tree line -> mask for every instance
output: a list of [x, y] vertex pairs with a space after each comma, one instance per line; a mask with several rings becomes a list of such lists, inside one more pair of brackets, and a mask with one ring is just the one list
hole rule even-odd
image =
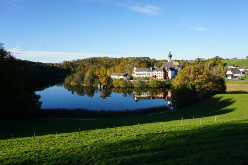
[[136, 57], [120, 58], [100, 57], [91, 57], [91, 58], [69, 61], [65, 61], [60, 64], [55, 64], [58, 66], [66, 69], [70, 69], [72, 74], [82, 71], [86, 73], [90, 70], [94, 70], [96, 75], [100, 75], [104, 76], [106, 75], [110, 75], [113, 73], [127, 73], [131, 76], [134, 66], [140, 67], [141, 68], [152, 67], [156, 64], [156, 60], [155, 59], [151, 59], [148, 57]]
[[23, 61], [15, 58], [11, 53], [4, 49], [3, 45], [4, 44], [0, 43], [0, 103], [0, 117], [6, 118], [18, 118], [31, 117], [35, 115], [36, 111], [40, 109], [41, 105], [41, 102], [39, 102], [40, 97], [34, 93], [36, 89], [42, 87], [47, 86], [51, 80], [60, 79], [64, 79], [70, 71], [66, 69], [57, 67], [50, 64], [36, 63], [38, 62]]
[[25, 82], [28, 83], [29, 87], [35, 90], [38, 88], [48, 85], [53, 82], [64, 81], [64, 80], [69, 73], [70, 75], [70, 71], [69, 69], [65, 69], [54, 65], [55, 64], [50, 64], [38, 62], [34, 62], [25, 60], [16, 60], [19, 66], [22, 71]]
[[[65, 82], [66, 84], [77, 85], [93, 86], [96, 84], [101, 84], [106, 87], [116, 86], [116, 82], [113, 81], [110, 76], [113, 73], [127, 73], [131, 76], [133, 71], [134, 66], [140, 67], [143, 68], [152, 67], [156, 64], [156, 60], [155, 59], [151, 59], [147, 57], [138, 57], [120, 58], [98, 57], [91, 57], [93, 58], [81, 59], [83, 60], [66, 61], [62, 62], [59, 66], [66, 69], [70, 69], [71, 73], [71, 74], [66, 77]], [[127, 82], [129, 81], [121, 81], [125, 83], [124, 84], [119, 86], [123, 86], [127, 87], [131, 84]]]

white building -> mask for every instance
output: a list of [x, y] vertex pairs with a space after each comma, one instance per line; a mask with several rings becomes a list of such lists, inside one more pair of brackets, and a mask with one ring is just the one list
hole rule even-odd
[[138, 78], [147, 77], [148, 79], [152, 77], [153, 73], [153, 68], [140, 68], [134, 67], [133, 76], [133, 77]]
[[228, 68], [234, 68], [238, 67], [234, 64], [230, 64], [232, 65], [228, 65]]
[[135, 67], [132, 76], [135, 78], [147, 77], [148, 79], [152, 77], [158, 79], [170, 79], [174, 78], [178, 71], [182, 69], [182, 65], [177, 62], [173, 62], [171, 59], [172, 55], [171, 56], [171, 52], [169, 52], [168, 57], [168, 62], [167, 62], [160, 68], [139, 68]]
[[130, 75], [129, 77], [128, 73], [112, 73], [111, 76], [112, 79], [120, 79], [129, 80], [130, 79]]
[[226, 73], [227, 80], [228, 79], [233, 79], [240, 78], [245, 76], [245, 73], [240, 71], [238, 68], [230, 68]]
[[245, 66], [240, 66], [242, 67], [238, 67], [240, 71], [244, 71], [242, 72], [248, 71], [248, 68]]

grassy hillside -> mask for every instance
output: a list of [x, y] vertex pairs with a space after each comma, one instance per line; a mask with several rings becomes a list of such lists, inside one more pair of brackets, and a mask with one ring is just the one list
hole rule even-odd
[[[248, 92], [247, 88], [241, 93], [229, 84], [227, 94], [220, 94], [203, 99], [196, 103], [186, 107], [169, 112], [142, 116], [134, 116], [115, 118], [109, 118], [98, 120], [81, 120], [59, 119], [38, 119], [27, 121], [0, 121], [0, 164], [248, 164], [248, 110], [247, 108]], [[14, 138], [12, 143], [11, 135], [12, 133]]]
[[248, 59], [232, 59], [228, 60], [223, 60], [223, 62], [225, 65], [229, 65], [234, 64], [238, 66], [247, 66], [248, 68]]

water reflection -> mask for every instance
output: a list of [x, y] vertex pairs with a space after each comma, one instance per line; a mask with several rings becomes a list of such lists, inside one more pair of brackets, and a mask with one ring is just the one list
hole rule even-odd
[[169, 88], [166, 96], [165, 99], [167, 102], [168, 100], [168, 108], [171, 108], [172, 102], [172, 96], [171, 91]]
[[149, 90], [134, 89], [134, 98], [137, 103], [140, 100], [146, 100], [161, 99], [165, 99], [168, 103], [168, 107], [171, 108], [172, 102], [171, 92], [170, 89], [151, 89]]
[[73, 86], [65, 84], [63, 85], [59, 84], [59, 85], [48, 88], [43, 91], [38, 92], [37, 94], [41, 95], [41, 100], [43, 103], [41, 107], [45, 109], [50, 108], [60, 108], [73, 109], [77, 108], [97, 110], [125, 110], [130, 109], [128, 110], [143, 108], [147, 108], [159, 106], [165, 106], [171, 108], [172, 104], [172, 100], [171, 93], [169, 89], [150, 89], [152, 88], [147, 89], [127, 88], [112, 88], [114, 89], [107, 88], [99, 90], [99, 89], [91, 87]]
[[[109, 89], [111, 88], [107, 88], [99, 90], [101, 92], [100, 96], [102, 99], [106, 99], [107, 97], [111, 97], [112, 92], [117, 93], [122, 93], [123, 95], [123, 97], [128, 97], [135, 98], [133, 99], [137, 102], [140, 100], [145, 100], [162, 99], [166, 99], [164, 100], [168, 102], [168, 107], [171, 108], [172, 102], [172, 98], [170, 89], [155, 89], [153, 88], [149, 89], [129, 88], [117, 88]], [[77, 86], [73, 86], [65, 84], [64, 83], [64, 87], [73, 94], [76, 92], [79, 96], [84, 96], [85, 94], [89, 97], [93, 97], [95, 92], [99, 89], [97, 88], [89, 87]]]

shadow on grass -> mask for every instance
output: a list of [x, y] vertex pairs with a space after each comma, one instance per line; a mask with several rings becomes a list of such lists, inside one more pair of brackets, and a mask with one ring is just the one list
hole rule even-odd
[[226, 108], [231, 105], [236, 101], [232, 98], [225, 98], [222, 96], [210, 96], [212, 97], [207, 97], [200, 100], [196, 102], [191, 105], [186, 106], [179, 109], [177, 111], [175, 115], [173, 115], [173, 119], [174, 119], [178, 120], [182, 118], [183, 115], [184, 119], [192, 119], [193, 114], [195, 118], [207, 117], [212, 116], [226, 114], [234, 111], [234, 109], [232, 108]]
[[[107, 144], [105, 143], [98, 142], [85, 146], [79, 140], [78, 145], [74, 145], [66, 152], [60, 148], [58, 150], [50, 149], [43, 151], [41, 157], [38, 153], [36, 157], [31, 156], [25, 160], [25, 154], [18, 157], [15, 157], [16, 161], [22, 164], [41, 164], [45, 163], [52, 164], [248, 164], [248, 123], [232, 122], [230, 123], [199, 127], [196, 129], [185, 130], [182, 128], [177, 131], [171, 131], [165, 130], [157, 131], [157, 133], [149, 133], [141, 135], [137, 134], [133, 139], [126, 140], [122, 140], [121, 135], [117, 134], [113, 142]], [[11, 158], [5, 158], [6, 161]], [[33, 153], [25, 153], [28, 155]]]
[[246, 91], [227, 91], [226, 94], [248, 94], [248, 92]]
[[226, 114], [235, 110], [226, 107], [234, 103], [234, 100], [229, 98], [224, 99], [221, 97], [207, 97], [191, 105], [169, 112], [160, 113], [155, 115], [133, 115], [121, 117], [109, 118], [103, 118], [99, 120], [86, 120], [60, 119], [50, 119], [46, 118], [34, 119], [30, 120], [18, 121], [0, 120], [0, 128], [1, 130], [0, 135], [0, 139], [10, 139], [12, 133], [16, 139], [16, 137], [32, 137], [35, 131], [36, 136], [40, 136], [49, 134], [62, 133], [78, 132], [80, 127], [80, 131], [86, 130], [103, 129], [109, 127], [117, 127], [134, 125], [141, 124], [159, 122], [164, 122], [174, 120], [179, 120], [183, 117], [185, 119], [192, 119], [193, 114], [195, 118], [212, 116], [217, 115]]

